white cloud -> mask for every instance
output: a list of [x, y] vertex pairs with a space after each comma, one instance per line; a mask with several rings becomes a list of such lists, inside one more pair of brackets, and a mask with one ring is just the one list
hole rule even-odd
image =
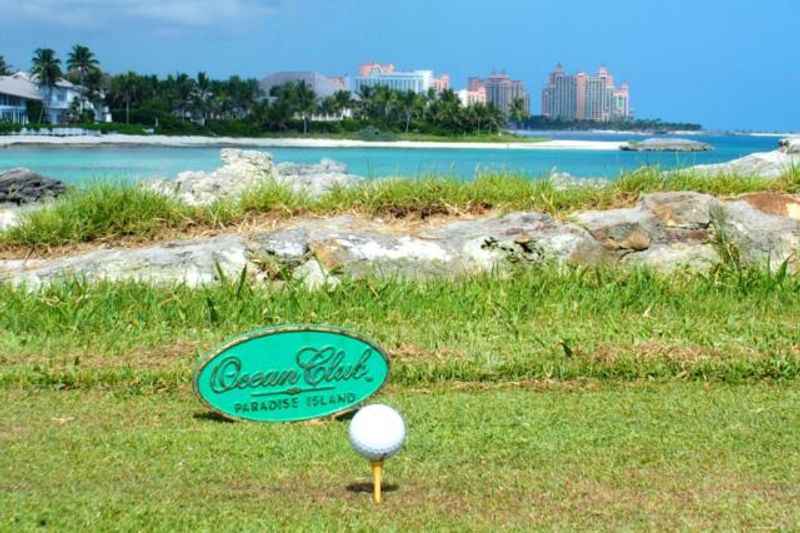
[[0, 0], [0, 12], [12, 20], [16, 17], [25, 19], [29, 21], [81, 28], [105, 27], [110, 29], [133, 22], [150, 23], [162, 26], [201, 27], [258, 21], [274, 13], [281, 0]]

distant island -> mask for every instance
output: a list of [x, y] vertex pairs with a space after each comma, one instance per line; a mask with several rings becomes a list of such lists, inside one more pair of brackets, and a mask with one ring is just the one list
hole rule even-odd
[[533, 130], [574, 131], [590, 131], [595, 130], [622, 131], [626, 132], [637, 131], [653, 133], [667, 133], [677, 131], [685, 131], [698, 132], [703, 130], [702, 125], [694, 123], [668, 122], [657, 119], [632, 119], [601, 122], [590, 120], [569, 120], [539, 116], [531, 116], [521, 122], [521, 126], [525, 129]]

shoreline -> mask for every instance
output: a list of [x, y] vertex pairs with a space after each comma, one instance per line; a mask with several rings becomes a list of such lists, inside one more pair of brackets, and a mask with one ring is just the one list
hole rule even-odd
[[422, 149], [521, 150], [575, 150], [598, 151], [619, 151], [624, 142], [602, 141], [556, 140], [537, 142], [490, 143], [484, 142], [381, 141], [371, 141], [310, 138], [243, 138], [221, 137], [165, 136], [158, 135], [146, 136], [109, 134], [101, 136], [71, 137], [50, 137], [19, 135], [5, 136], [0, 137], [0, 148], [21, 146], [60, 147], [72, 148], [77, 147], [109, 147], [118, 146], [143, 147], [188, 148], [206, 147], [212, 148], [365, 148]]

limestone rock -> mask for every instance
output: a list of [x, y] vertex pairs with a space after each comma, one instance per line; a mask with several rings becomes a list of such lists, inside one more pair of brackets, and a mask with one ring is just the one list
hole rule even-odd
[[245, 191], [276, 178], [275, 168], [269, 154], [252, 150], [222, 149], [221, 155], [224, 165], [212, 173], [190, 171], [180, 173], [175, 180], [159, 180], [144, 185], [159, 193], [173, 196], [190, 205], [208, 205], [219, 199], [241, 195]]
[[753, 195], [745, 195], [732, 202], [725, 203], [717, 224], [722, 237], [733, 246], [744, 262], [760, 267], [776, 269], [787, 260], [797, 271], [798, 263], [797, 253], [800, 249], [800, 197], [792, 195], [760, 193]]
[[159, 193], [172, 196], [191, 205], [207, 205], [224, 198], [237, 197], [246, 191], [254, 189], [260, 185], [272, 183], [290, 186], [292, 190], [314, 196], [318, 196], [337, 186], [348, 186], [359, 182], [361, 178], [347, 174], [346, 166], [327, 159], [316, 165], [285, 163], [274, 165], [270, 154], [258, 151], [227, 148], [220, 151], [224, 165], [212, 173], [191, 171], [180, 173], [175, 180], [157, 180], [144, 185]]
[[624, 151], [649, 152], [702, 152], [714, 150], [712, 146], [708, 144], [692, 140], [672, 138], [651, 138], [641, 141], [633, 141], [626, 144], [620, 148]]
[[777, 178], [791, 172], [793, 168], [800, 166], [800, 155], [796, 152], [777, 151], [753, 154], [725, 163], [693, 166], [685, 171], [712, 176], [723, 175], [770, 178]]
[[6, 209], [0, 208], [0, 232], [14, 227], [19, 224], [19, 209]]
[[779, 141], [779, 151], [788, 154], [800, 154], [800, 137], [790, 137]]
[[111, 249], [99, 250], [75, 256], [44, 260], [40, 259], [24, 261], [20, 260], [0, 261], [0, 282], [8, 281], [34, 288], [65, 278], [82, 277], [92, 281], [103, 280], [147, 281], [156, 284], [184, 283], [190, 286], [197, 286], [217, 281], [220, 272], [229, 279], [236, 279], [248, 264], [245, 241], [237, 236], [224, 236], [194, 241], [178, 241], [141, 249]]
[[622, 260], [624, 265], [647, 267], [662, 272], [672, 272], [678, 270], [707, 271], [722, 261], [717, 250], [712, 244], [696, 245], [680, 243], [669, 245], [658, 244], [638, 253], [633, 253], [625, 256]]
[[67, 191], [64, 182], [44, 177], [26, 168], [15, 168], [10, 170], [0, 173], [0, 205], [5, 204], [24, 205], [58, 197]]

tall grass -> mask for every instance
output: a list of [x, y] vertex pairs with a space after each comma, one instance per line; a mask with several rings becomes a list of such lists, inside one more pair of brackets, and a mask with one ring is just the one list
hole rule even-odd
[[243, 222], [255, 214], [286, 218], [305, 214], [328, 215], [346, 212], [397, 217], [427, 217], [432, 215], [482, 212], [490, 209], [502, 211], [534, 210], [560, 216], [582, 209], [601, 209], [632, 205], [642, 194], [661, 191], [695, 191], [718, 195], [733, 195], [764, 190], [790, 192], [800, 192], [800, 169], [792, 169], [779, 179], [771, 179], [723, 175], [710, 177], [688, 172], [664, 172], [656, 168], [648, 167], [624, 174], [608, 185], [561, 187], [546, 179], [533, 179], [512, 175], [485, 175], [470, 181], [448, 178], [394, 179], [378, 180], [351, 187], [339, 187], [315, 199], [274, 183], [265, 183], [235, 200], [221, 200], [210, 206], [194, 208], [132, 185], [112, 184], [95, 184], [72, 192], [47, 207], [24, 214], [22, 225], [0, 234], [0, 246], [11, 247], [54, 246], [130, 237], [148, 239], [194, 227], [222, 227]]
[[189, 382], [194, 357], [230, 336], [257, 327], [287, 323], [329, 323], [348, 327], [376, 339], [393, 355], [393, 383], [413, 386], [442, 382], [504, 382], [524, 380], [707, 380], [728, 382], [797, 379], [800, 375], [800, 278], [787, 273], [720, 267], [706, 275], [660, 275], [646, 270], [624, 271], [599, 268], [558, 268], [547, 266], [521, 271], [509, 279], [488, 275], [452, 281], [346, 280], [335, 290], [311, 292], [293, 281], [279, 287], [232, 280], [196, 289], [180, 286], [160, 288], [138, 283], [84, 283], [76, 279], [33, 292], [0, 285], [0, 385], [175, 387]]

